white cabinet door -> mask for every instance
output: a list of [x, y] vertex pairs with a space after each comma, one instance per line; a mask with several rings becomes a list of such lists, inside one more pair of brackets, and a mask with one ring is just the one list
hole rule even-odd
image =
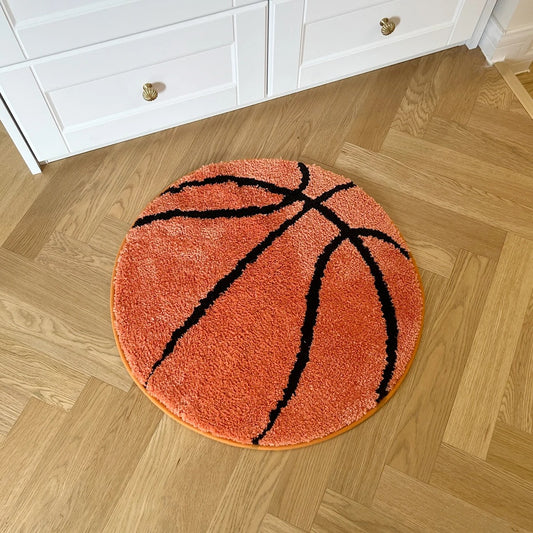
[[[30, 67], [0, 72], [0, 88], [39, 159], [45, 160], [102, 146], [209, 116], [264, 99], [266, 90], [266, 46], [267, 2], [263, 1], [222, 13], [208, 16], [56, 57], [34, 60]], [[154, 101], [143, 100], [143, 86], [150, 82], [159, 93]]]
[[[270, 33], [269, 94], [277, 95], [341, 78], [397, 62], [463, 42], [471, 37], [487, 0], [328, 0], [271, 0]], [[385, 18], [392, 22], [395, 28], [387, 35], [382, 34], [380, 21]]]

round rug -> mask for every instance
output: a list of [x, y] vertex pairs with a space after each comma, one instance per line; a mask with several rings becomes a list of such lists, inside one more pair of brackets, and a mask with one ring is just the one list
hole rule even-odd
[[121, 356], [133, 379], [159, 407], [185, 425], [211, 437], [236, 445], [280, 449], [318, 442], [349, 429], [375, 412], [396, 390], [412, 361], [422, 328], [423, 298], [419, 274], [402, 236], [383, 209], [353, 182], [317, 166], [282, 160], [244, 160], [207, 165], [174, 183], [148, 205], [129, 231], [117, 256], [112, 287], [112, 316], [115, 335]]

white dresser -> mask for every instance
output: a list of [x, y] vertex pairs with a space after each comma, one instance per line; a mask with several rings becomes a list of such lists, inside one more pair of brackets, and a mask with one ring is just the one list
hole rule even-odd
[[1, 117], [28, 163], [32, 157], [41, 162], [53, 160], [205, 117], [466, 42], [475, 46], [495, 0], [237, 0], [0, 0], [0, 93], [3, 100]]

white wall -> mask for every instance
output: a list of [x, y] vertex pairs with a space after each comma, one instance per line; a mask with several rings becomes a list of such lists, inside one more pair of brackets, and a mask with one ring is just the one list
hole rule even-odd
[[480, 46], [490, 63], [504, 61], [509, 63], [514, 72], [520, 72], [528, 69], [530, 64], [533, 60], [533, 0], [499, 0], [496, 4], [480, 42]]

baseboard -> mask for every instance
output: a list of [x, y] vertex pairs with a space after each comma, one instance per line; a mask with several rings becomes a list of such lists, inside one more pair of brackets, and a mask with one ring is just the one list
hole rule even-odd
[[529, 65], [533, 60], [533, 25], [525, 26], [515, 30], [507, 31], [503, 29], [495, 18], [491, 16], [481, 37], [479, 45], [490, 64], [505, 61], [515, 73], [527, 70]]

